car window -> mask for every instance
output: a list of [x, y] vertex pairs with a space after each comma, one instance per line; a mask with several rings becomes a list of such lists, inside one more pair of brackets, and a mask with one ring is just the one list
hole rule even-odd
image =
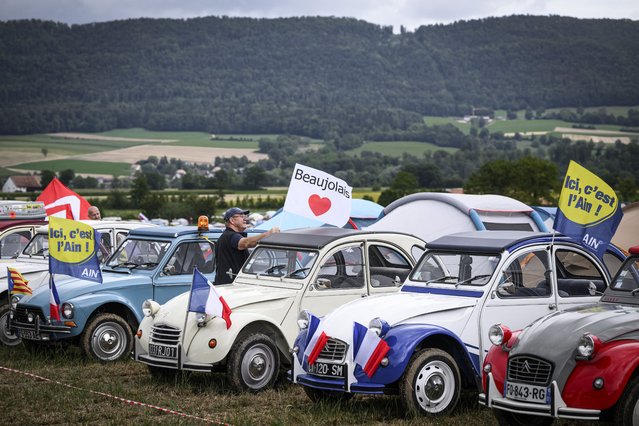
[[317, 251], [295, 250], [283, 248], [258, 245], [247, 260], [242, 271], [248, 274], [253, 274], [259, 277], [283, 277], [293, 279], [302, 279], [307, 277], [311, 270], [317, 258]]
[[627, 262], [624, 267], [617, 276], [615, 282], [611, 286], [614, 290], [632, 291], [639, 288], [639, 258], [634, 261], [635, 262], [629, 261]]
[[547, 250], [536, 250], [531, 252], [523, 253], [512, 260], [503, 268], [497, 293], [499, 297], [508, 298], [547, 297], [552, 293], [551, 286], [548, 263], [549, 256]]
[[396, 286], [397, 282], [402, 283], [411, 271], [411, 265], [408, 259], [406, 259], [402, 253], [388, 246], [374, 245], [370, 245], [368, 251], [370, 279], [372, 287], [387, 287]]
[[500, 259], [499, 255], [481, 254], [454, 253], [430, 251], [423, 256], [419, 263], [414, 269], [410, 279], [416, 283], [422, 282], [427, 285], [432, 283], [458, 285], [462, 284], [466, 285], [481, 286], [486, 285], [490, 280]]
[[31, 238], [31, 232], [28, 230], [21, 230], [9, 234], [3, 237], [0, 241], [0, 256], [3, 258], [9, 258], [17, 256], [24, 248], [29, 242]]
[[556, 251], [557, 281], [558, 293], [560, 297], [574, 297], [595, 295], [603, 293], [606, 287], [605, 278], [593, 262], [583, 254], [572, 250], [562, 250], [560, 249]]
[[131, 238], [126, 240], [119, 246], [117, 250], [107, 261], [107, 266], [115, 268], [119, 268], [154, 269], [161, 260], [170, 245], [169, 241], [160, 241], [136, 239]]
[[102, 263], [107, 259], [111, 253], [113, 249], [111, 241], [111, 236], [110, 231], [106, 230], [104, 231], [100, 231], [100, 238], [99, 249], [97, 252], [98, 260]]
[[320, 281], [319, 290], [333, 289], [356, 288], [361, 288], [365, 286], [363, 267], [363, 252], [361, 246], [349, 246], [338, 250], [326, 257], [320, 266], [318, 278]]
[[214, 248], [212, 244], [208, 242], [188, 242], [179, 245], [165, 266], [163, 272], [168, 275], [179, 275], [192, 274], [196, 267], [201, 273], [209, 273], [213, 272], [215, 263], [214, 260]]
[[24, 249], [22, 254], [30, 257], [34, 256], [38, 256], [47, 257], [49, 253], [48, 246], [48, 235], [44, 233], [39, 233], [34, 235], [32, 239]]

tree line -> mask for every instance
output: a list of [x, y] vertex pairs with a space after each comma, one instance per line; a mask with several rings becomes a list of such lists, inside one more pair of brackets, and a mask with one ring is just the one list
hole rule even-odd
[[138, 19], [78, 25], [32, 20], [0, 22], [0, 134], [21, 134], [62, 131], [103, 131], [115, 128], [141, 127], [154, 130], [293, 134], [326, 139], [332, 136], [358, 135], [364, 139], [392, 140], [423, 122], [423, 115], [466, 115], [478, 107], [518, 110], [570, 106], [639, 105], [639, 22], [629, 20], [579, 19], [561, 17], [510, 16], [419, 27], [415, 32], [393, 33], [392, 28], [353, 19], [319, 17], [267, 19], [216, 17], [185, 19]]

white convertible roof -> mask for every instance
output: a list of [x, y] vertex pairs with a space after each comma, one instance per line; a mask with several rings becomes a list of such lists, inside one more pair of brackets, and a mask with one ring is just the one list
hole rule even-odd
[[536, 211], [529, 206], [517, 200], [499, 195], [484, 195], [437, 193], [424, 192], [409, 195], [395, 201], [387, 206], [382, 212], [378, 221], [365, 229], [379, 231], [393, 231], [413, 234], [427, 242], [448, 234], [474, 230], [494, 230], [549, 231]]

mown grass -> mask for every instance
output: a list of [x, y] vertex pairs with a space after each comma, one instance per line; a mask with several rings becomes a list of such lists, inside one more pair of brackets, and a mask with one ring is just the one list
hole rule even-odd
[[32, 134], [34, 135], [11, 136], [0, 136], [0, 151], [5, 150], [18, 150], [23, 152], [31, 158], [34, 152], [42, 158], [45, 158], [41, 151], [44, 148], [48, 150], [48, 154], [63, 155], [75, 155], [86, 154], [111, 150], [139, 145], [146, 142], [117, 141], [68, 139], [60, 137], [56, 137], [43, 134]]
[[[490, 411], [478, 405], [474, 392], [464, 392], [460, 405], [454, 414], [446, 417], [411, 418], [406, 415], [397, 396], [357, 396], [348, 402], [313, 404], [299, 387], [281, 379], [275, 388], [259, 394], [239, 394], [231, 390], [224, 375], [199, 373], [181, 375], [174, 379], [160, 380], [150, 377], [144, 364], [127, 361], [104, 365], [85, 359], [75, 347], [65, 353], [54, 355], [28, 353], [21, 345], [14, 348], [0, 347], [0, 387], [5, 415], [17, 420], [21, 424], [102, 424], [109, 425], [202, 424], [204, 419], [211, 422], [238, 425], [332, 425], [341, 424], [378, 425], [490, 425], [496, 423]], [[195, 417], [185, 417], [161, 411], [156, 408], [124, 402], [115, 397], [172, 410]], [[49, 380], [45, 381], [22, 373], [30, 373]], [[574, 424], [561, 421], [560, 425]]]
[[131, 172], [131, 164], [122, 162], [101, 162], [84, 160], [66, 159], [53, 160], [24, 163], [12, 166], [16, 168], [30, 170], [51, 170], [57, 172], [64, 170], [71, 169], [80, 174], [100, 174], [120, 176], [128, 176]]

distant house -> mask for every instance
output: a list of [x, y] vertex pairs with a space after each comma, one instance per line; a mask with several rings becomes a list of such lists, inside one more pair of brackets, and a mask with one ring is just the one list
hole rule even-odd
[[43, 190], [42, 189], [40, 181], [40, 176], [30, 175], [22, 175], [18, 176], [10, 176], [3, 185], [2, 192], [8, 193], [13, 192], [31, 192]]

